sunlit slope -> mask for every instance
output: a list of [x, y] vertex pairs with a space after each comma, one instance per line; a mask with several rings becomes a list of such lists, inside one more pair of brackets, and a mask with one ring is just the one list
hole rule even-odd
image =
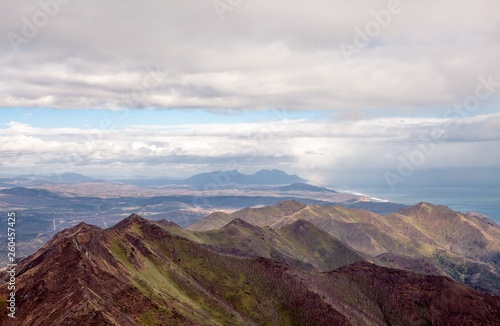
[[[382, 216], [366, 210], [347, 208], [338, 206], [302, 205], [294, 201], [287, 201], [271, 207], [248, 209], [230, 214], [224, 214], [223, 219], [219, 219], [218, 213], [212, 214], [194, 225], [189, 229], [206, 230], [217, 229], [220, 224], [229, 222], [233, 219], [258, 222], [260, 226], [268, 226], [278, 232], [282, 228], [301, 220], [308, 221], [360, 253], [378, 260], [383, 265], [406, 269], [421, 273], [447, 275], [474, 288], [500, 295], [500, 226], [485, 216], [473, 213], [458, 213], [445, 206], [438, 206], [427, 203], [421, 203], [391, 214]], [[284, 206], [287, 210], [280, 210]]]

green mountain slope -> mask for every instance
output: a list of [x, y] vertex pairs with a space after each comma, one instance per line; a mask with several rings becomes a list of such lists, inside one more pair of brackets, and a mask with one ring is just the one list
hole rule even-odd
[[234, 219], [220, 229], [202, 232], [184, 230], [163, 220], [157, 223], [171, 233], [194, 241], [207, 246], [213, 250], [223, 253], [242, 256], [261, 257], [277, 260], [307, 270], [320, 270], [325, 271], [337, 268], [358, 261], [372, 261], [367, 257], [360, 254], [350, 247], [309, 222], [303, 220], [299, 220], [282, 228], [275, 229], [255, 226], [240, 219]]
[[[420, 203], [384, 217], [369, 211], [336, 206], [300, 205], [296, 202], [282, 202], [278, 205], [226, 214], [222, 220], [216, 212], [192, 226], [191, 229], [204, 230], [216, 229], [222, 222], [227, 223], [232, 219], [241, 219], [250, 223], [257, 221], [259, 226], [268, 226], [276, 230], [300, 220], [308, 221], [359, 252], [374, 259], [379, 259], [379, 263], [392, 267], [401, 268], [421, 273], [446, 275], [477, 289], [500, 295], [500, 226], [491, 220], [478, 214], [456, 212], [445, 206], [437, 206], [426, 203]], [[283, 211], [279, 207], [294, 207], [295, 209]]]

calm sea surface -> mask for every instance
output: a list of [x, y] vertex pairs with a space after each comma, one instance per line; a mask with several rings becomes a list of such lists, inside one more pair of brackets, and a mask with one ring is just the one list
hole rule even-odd
[[432, 203], [445, 205], [456, 211], [465, 212], [471, 211], [483, 214], [488, 216], [500, 224], [500, 187], [496, 186], [476, 187], [445, 186], [403, 187], [397, 187], [393, 193], [387, 185], [382, 187], [354, 187], [348, 190], [391, 202], [406, 204], [415, 204], [423, 201]]

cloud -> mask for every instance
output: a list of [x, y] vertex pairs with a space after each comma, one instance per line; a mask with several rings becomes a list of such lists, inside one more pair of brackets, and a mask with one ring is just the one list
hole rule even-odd
[[102, 174], [104, 170], [111, 176], [124, 176], [139, 175], [181, 177], [200, 172], [237, 169], [247, 173], [262, 168], [281, 168], [299, 173], [307, 177], [322, 175], [325, 180], [331, 179], [332, 171], [365, 170], [396, 170], [402, 159], [407, 159], [425, 147], [423, 161], [417, 164], [420, 169], [439, 168], [500, 167], [500, 154], [497, 149], [500, 144], [500, 114], [456, 119], [419, 118], [382, 118], [359, 120], [283, 120], [249, 123], [218, 123], [171, 125], [129, 125], [119, 129], [104, 130], [79, 128], [37, 128], [13, 121], [4, 129], [0, 129], [0, 151], [2, 155], [2, 170], [12, 173], [29, 170], [36, 166], [39, 172], [59, 172], [72, 171], [91, 174]]
[[[499, 80], [500, 30], [496, 13], [500, 11], [500, 2], [492, 0], [482, 0], [473, 2], [400, 0], [400, 13], [390, 15], [390, 22], [371, 38], [350, 61], [346, 59], [340, 44], [355, 44], [357, 29], [363, 30], [375, 21], [374, 14], [389, 10], [389, 1], [367, 0], [353, 2], [339, 1], [245, 1], [224, 13], [222, 22], [211, 1], [100, 1], [94, 0], [80, 1], [43, 0], [4, 3], [0, 18], [1, 23], [0, 54], [0, 107], [104, 108], [142, 107], [165, 108], [242, 109], [282, 108], [291, 110], [383, 108], [387, 110], [417, 110], [424, 107], [447, 107], [474, 93], [479, 77], [492, 75], [495, 80]], [[41, 25], [27, 34], [29, 23]], [[21, 43], [13, 41], [13, 34], [23, 38]], [[48, 12], [47, 21], [43, 22], [44, 12]], [[494, 105], [492, 97], [485, 104]]]

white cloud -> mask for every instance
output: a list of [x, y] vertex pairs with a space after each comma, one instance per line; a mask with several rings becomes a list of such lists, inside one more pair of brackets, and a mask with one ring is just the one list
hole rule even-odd
[[164, 125], [160, 126], [137, 125], [118, 130], [101, 131], [94, 129], [64, 128], [37, 128], [12, 121], [6, 129], [0, 129], [0, 151], [4, 159], [2, 163], [4, 172], [22, 171], [36, 166], [38, 171], [53, 172], [57, 170], [96, 174], [105, 170], [111, 175], [185, 176], [193, 173], [219, 169], [223, 170], [238, 169], [242, 171], [254, 171], [259, 168], [281, 168], [308, 176], [322, 175], [327, 180], [331, 171], [360, 169], [391, 170], [397, 169], [401, 157], [406, 157], [419, 149], [422, 143], [434, 148], [417, 168], [500, 167], [500, 154], [497, 149], [500, 144], [500, 114], [457, 119], [415, 118], [384, 118], [354, 121], [287, 120], [253, 123]]
[[[458, 102], [474, 92], [479, 76], [493, 75], [496, 80], [500, 80], [500, 52], [498, 15], [500, 2], [492, 0], [482, 0], [471, 2], [401, 0], [402, 12], [392, 16], [391, 20], [351, 62], [347, 61], [339, 46], [342, 42], [353, 44], [356, 28], [362, 28], [374, 20], [371, 11], [387, 10], [389, 1], [380, 0], [346, 1], [246, 1], [225, 15], [224, 21], [220, 21], [210, 1], [105, 1], [72, 1], [59, 7], [57, 13], [15, 52], [7, 36], [15, 33], [23, 37], [23, 25], [42, 9], [37, 1], [8, 1], [2, 4], [0, 51], [0, 106], [9, 107], [103, 108], [138, 107], [233, 109], [280, 108], [305, 110], [312, 109], [381, 108], [393, 110], [414, 110], [424, 107], [446, 107]], [[41, 3], [53, 3], [58, 0], [45, 0]]]

